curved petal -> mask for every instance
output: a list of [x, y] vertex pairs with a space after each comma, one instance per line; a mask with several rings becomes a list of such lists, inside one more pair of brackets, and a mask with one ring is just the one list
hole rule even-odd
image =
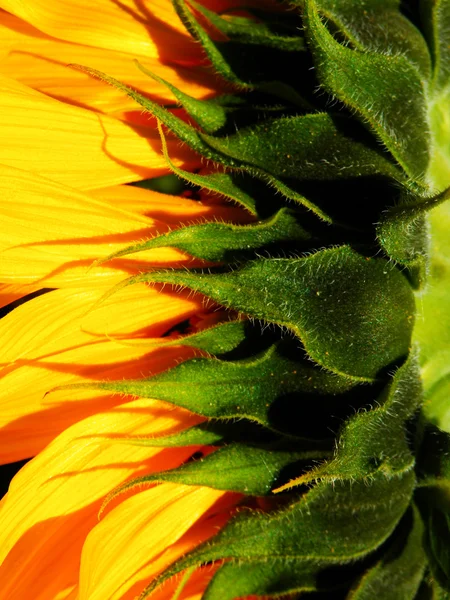
[[[0, 197], [0, 211], [2, 215], [2, 230], [0, 234], [0, 281], [13, 284], [35, 284], [44, 287], [58, 286], [115, 284], [127, 274], [137, 272], [146, 266], [172, 266], [193, 261], [180, 251], [170, 248], [155, 249], [113, 260], [102, 266], [92, 267], [95, 260], [105, 258], [129, 245], [165, 232], [168, 227], [160, 221], [117, 208], [81, 193], [28, 172], [0, 165], [0, 183], [3, 193]], [[170, 203], [168, 195], [165, 202]]]
[[192, 449], [157, 449], [115, 442], [121, 436], [162, 434], [190, 424], [185, 411], [161, 409], [161, 404], [154, 401], [140, 400], [117, 407], [84, 420], [65, 431], [34, 459], [25, 465], [12, 481], [9, 491], [0, 506], [1, 529], [0, 534], [0, 600], [20, 600], [24, 598], [47, 600], [59, 593], [65, 593], [78, 582], [80, 555], [87, 534], [97, 524], [97, 513], [106, 494], [126, 480], [146, 473], [175, 467], [192, 453]]
[[194, 350], [178, 347], [164, 348], [139, 346], [109, 339], [105, 335], [129, 336], [135, 333], [158, 336], [175, 323], [190, 317], [201, 309], [199, 301], [192, 298], [159, 292], [142, 285], [129, 288], [113, 296], [91, 313], [86, 314], [101, 297], [100, 290], [57, 290], [31, 300], [13, 311], [0, 321], [0, 462], [5, 463], [33, 456], [68, 426], [92, 414], [123, 402], [120, 396], [97, 390], [62, 390], [46, 395], [52, 388], [70, 383], [128, 378], [136, 379], [165, 369], [194, 355]]
[[[173, 101], [173, 96], [166, 87], [151, 79], [139, 70], [133, 62], [133, 56], [122, 52], [104, 49], [61, 41], [46, 35], [13, 15], [4, 12], [0, 25], [0, 72], [50, 96], [72, 104], [108, 113], [136, 110], [136, 103], [123, 92], [80, 71], [67, 67], [72, 63], [85, 65], [106, 73], [160, 102]], [[200, 69], [188, 69], [162, 64], [157, 57], [146, 56], [140, 60], [145, 67], [189, 94], [198, 98], [212, 95], [217, 85], [216, 79], [212, 74]]]
[[90, 192], [91, 196], [100, 200], [111, 203], [115, 207], [134, 212], [154, 218], [171, 225], [187, 225], [196, 222], [220, 220], [236, 223], [247, 223], [251, 218], [246, 211], [223, 200], [213, 202], [214, 197], [212, 193], [199, 201], [194, 201], [184, 197], [165, 194], [133, 186], [122, 186], [103, 188]]
[[32, 286], [16, 284], [0, 284], [0, 309], [12, 303], [22, 299], [24, 297], [37, 291], [37, 288]]
[[225, 519], [213, 519], [212, 523], [205, 522], [173, 549], [172, 545], [179, 541], [194, 523], [208, 512], [211, 508], [226, 493], [209, 488], [190, 487], [174, 484], [162, 484], [126, 499], [111, 511], [89, 534], [83, 549], [81, 562], [79, 600], [119, 600], [135, 586], [134, 597], [138, 594], [152, 578], [181, 555], [217, 532], [218, 525], [223, 523]]
[[157, 2], [153, 8], [153, 2], [138, 2], [134, 0], [100, 0], [90, 3], [88, 11], [84, 0], [60, 0], [56, 1], [40, 0], [0, 0], [0, 7], [21, 18], [46, 34], [62, 40], [129, 53], [136, 57], [143, 56], [162, 57], [166, 60], [181, 60], [189, 64], [201, 60], [201, 50], [191, 39], [172, 9], [170, 21], [165, 22], [166, 10], [171, 3], [167, 1]]
[[[161, 152], [159, 135], [155, 129], [147, 127], [132, 127], [114, 118], [60, 102], [1, 75], [0, 82], [0, 137], [9, 142], [0, 145], [0, 163], [19, 168], [26, 166], [27, 170], [79, 189], [93, 189], [148, 177], [153, 177], [169, 172]], [[171, 139], [169, 153], [176, 161], [193, 165], [200, 163], [186, 147], [180, 148], [179, 142]]]

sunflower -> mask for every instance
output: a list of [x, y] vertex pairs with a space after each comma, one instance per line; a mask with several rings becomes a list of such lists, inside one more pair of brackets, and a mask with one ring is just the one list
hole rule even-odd
[[[0, 458], [3, 464], [23, 461], [0, 505], [0, 600], [80, 600], [289, 598], [418, 600], [429, 597], [445, 600], [450, 590], [447, 544], [449, 533], [448, 318], [444, 306], [448, 293], [446, 225], [449, 177], [448, 76], [448, 2], [390, 2], [342, 0], [245, 1], [241, 0], [95, 0], [91, 6], [80, 0], [0, 0], [2, 130], [5, 143], [1, 145], [0, 324]], [[170, 194], [157, 191], [161, 176], [174, 185]]]

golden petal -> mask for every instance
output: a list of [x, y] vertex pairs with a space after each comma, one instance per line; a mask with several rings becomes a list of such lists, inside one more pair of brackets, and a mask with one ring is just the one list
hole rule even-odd
[[157, 292], [142, 285], [124, 290], [125, 296], [112, 297], [91, 314], [85, 314], [101, 296], [100, 290], [57, 290], [36, 298], [17, 308], [0, 321], [0, 463], [19, 460], [36, 454], [58, 434], [73, 423], [123, 401], [120, 396], [97, 390], [62, 390], [46, 395], [52, 388], [70, 383], [82, 383], [91, 381], [133, 379], [140, 378], [166, 369], [180, 361], [193, 356], [194, 350], [180, 347], [164, 348], [133, 345], [127, 337], [115, 341], [104, 334], [126, 336], [136, 331], [158, 336], [175, 322], [182, 321], [200, 310], [200, 302], [192, 298]]
[[12, 481], [9, 492], [0, 505], [0, 516], [3, 524], [0, 533], [0, 600], [15, 600], [30, 598], [37, 600], [48, 600], [58, 593], [65, 593], [78, 582], [80, 553], [86, 537], [97, 523], [97, 514], [106, 494], [126, 480], [143, 474], [177, 466], [191, 454], [192, 449], [155, 449], [115, 442], [123, 436], [160, 435], [188, 424], [184, 411], [176, 410], [169, 412], [158, 403], [150, 400], [139, 400], [122, 405], [91, 417], [69, 428], [57, 438], [34, 459], [25, 465]]
[[[0, 76], [0, 137], [9, 142], [0, 145], [0, 164], [26, 169], [58, 182], [70, 185], [77, 189], [88, 190], [160, 175], [169, 172], [162, 153], [159, 135], [155, 129], [150, 127], [135, 127], [108, 116], [61, 102], [5, 77]], [[171, 139], [169, 152], [175, 162], [191, 165], [199, 164], [199, 160], [185, 147], [181, 148], [178, 141]]]

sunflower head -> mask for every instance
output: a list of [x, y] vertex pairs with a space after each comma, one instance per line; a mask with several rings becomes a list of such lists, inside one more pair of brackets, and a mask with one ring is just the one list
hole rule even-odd
[[[77, 353], [70, 379], [59, 375], [41, 380], [47, 398], [62, 398], [64, 418], [71, 424], [17, 476], [5, 503], [6, 510], [20, 499], [24, 504], [34, 490], [50, 485], [41, 517], [37, 504], [9, 549], [10, 562], [20, 557], [30, 529], [54, 517], [60, 476], [70, 490], [75, 476], [87, 484], [91, 467], [103, 473], [90, 492], [65, 502], [60, 518], [66, 533], [84, 518], [87, 525], [77, 540], [68, 595], [58, 596], [63, 582], [41, 598], [140, 598], [224, 600], [261, 597], [418, 600], [425, 598], [446, 599], [450, 591], [448, 486], [450, 481], [448, 387], [450, 345], [448, 243], [450, 163], [448, 118], [450, 2], [299, 0], [257, 3], [174, 0], [172, 4], [158, 0], [150, 7], [139, 7], [161, 62], [150, 66], [140, 57], [125, 74], [73, 56], [70, 72], [124, 104], [118, 110], [80, 108], [114, 140], [120, 130], [162, 149], [151, 154], [154, 166], [125, 162], [105, 151], [105, 172], [85, 196], [56, 184], [47, 205], [64, 220], [53, 237], [45, 232], [44, 217], [38, 235], [19, 232], [4, 246], [11, 265], [4, 283], [16, 284], [14, 272], [35, 290], [58, 288], [14, 310], [8, 317], [17, 324], [30, 307], [61, 307], [65, 336], [76, 330]], [[169, 168], [184, 185], [179, 199], [142, 189], [148, 176]], [[46, 17], [34, 16], [46, 35], [56, 35], [54, 13]], [[104, 188], [105, 184], [132, 182], [139, 170], [140, 187]], [[30, 189], [40, 199], [49, 185], [39, 178]], [[67, 413], [67, 399], [76, 397], [84, 413]], [[211, 82], [216, 77], [216, 94], [200, 90], [199, 80]], [[41, 269], [38, 277], [25, 272], [27, 256]], [[95, 344], [91, 371], [83, 370], [83, 359]], [[47, 106], [50, 97], [30, 92], [31, 101]], [[119, 5], [139, 28], [135, 8]], [[7, 562], [6, 574], [15, 582], [19, 572]], [[79, 582], [73, 574], [77, 556], [81, 566]], [[61, 206], [66, 196], [77, 217]], [[23, 20], [29, 13], [5, 6]], [[130, 108], [141, 105], [146, 121]], [[47, 333], [54, 353], [56, 333]], [[70, 27], [61, 37], [73, 43]], [[119, 4], [104, 1], [113, 14]], [[100, 509], [100, 523], [88, 521]], [[175, 53], [176, 39], [186, 53]], [[34, 357], [40, 368], [46, 355]], [[43, 412], [30, 410], [38, 421]]]

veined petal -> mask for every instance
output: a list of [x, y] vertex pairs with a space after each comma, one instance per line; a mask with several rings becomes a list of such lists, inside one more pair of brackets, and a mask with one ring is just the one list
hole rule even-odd
[[157, 3], [154, 11], [152, 2], [137, 3], [130, 0], [111, 1], [107, 0], [97, 0], [87, 8], [84, 0], [59, 0], [55, 3], [44, 0], [28, 0], [24, 1], [8, 0], [0, 0], [0, 7], [19, 17], [45, 33], [62, 40], [129, 53], [136, 57], [142, 56], [161, 57], [168, 61], [180, 59], [188, 64], [200, 61], [202, 54], [200, 48], [192, 41], [175, 14], [169, 24], [158, 18], [158, 8], [171, 2]]
[[[81, 562], [79, 600], [120, 600], [132, 589], [135, 597], [155, 575], [170, 564], [184, 552], [190, 550], [218, 531], [217, 518], [211, 523], [203, 523], [185, 540], [174, 548], [170, 547], [181, 539], [191, 526], [207, 512], [226, 493], [209, 488], [189, 487], [176, 484], [162, 484], [126, 499], [111, 511], [89, 534], [83, 549]], [[223, 524], [223, 516], [218, 523]]]
[[[17, 80], [33, 88], [65, 102], [101, 111], [106, 113], [123, 112], [136, 109], [136, 103], [121, 91], [81, 72], [67, 67], [72, 63], [82, 64], [106, 73], [160, 102], [173, 101], [173, 96], [166, 87], [146, 76], [133, 62], [133, 56], [127, 53], [60, 41], [44, 34], [13, 15], [5, 13], [1, 16], [0, 31], [0, 73]], [[187, 69], [162, 64], [158, 58], [146, 56], [140, 60], [145, 67], [191, 95], [199, 98], [211, 95], [217, 86], [217, 82], [211, 73], [197, 69]]]
[[3, 193], [0, 199], [0, 209], [3, 218], [2, 231], [0, 235], [0, 281], [13, 284], [22, 283], [38, 283], [43, 287], [78, 285], [89, 285], [90, 281], [98, 285], [116, 283], [128, 273], [133, 273], [147, 265], [172, 266], [192, 261], [186, 254], [171, 248], [156, 249], [115, 260], [89, 270], [95, 260], [104, 258], [130, 244], [137, 243], [167, 230], [167, 225], [159, 221], [114, 207], [71, 189], [28, 172], [0, 165], [0, 183]]
[[118, 208], [149, 216], [171, 225], [185, 225], [204, 221], [221, 220], [236, 223], [247, 223], [250, 219], [249, 214], [242, 209], [224, 201], [212, 202], [215, 198], [213, 194], [205, 196], [205, 201], [193, 201], [183, 197], [170, 195], [144, 189], [139, 187], [119, 185], [90, 191], [90, 196], [109, 203]]
[[36, 287], [26, 285], [6, 284], [0, 284], [0, 309], [22, 298], [27, 295], [37, 291]]
[[138, 400], [112, 409], [89, 418], [66, 430], [15, 476], [8, 493], [0, 505], [0, 513], [3, 525], [0, 534], [0, 560], [1, 600], [17, 600], [25, 598], [44, 600], [66, 591], [78, 581], [80, 553], [87, 534], [97, 524], [97, 514], [105, 495], [128, 478], [176, 466], [192, 453], [192, 449], [157, 449], [114, 442], [121, 437], [163, 434], [191, 424], [186, 412], [179, 410], [169, 411], [156, 401]]
[[[57, 290], [38, 297], [17, 308], [0, 321], [0, 462], [4, 463], [33, 456], [63, 430], [75, 422], [106, 408], [124, 402], [120, 396], [96, 390], [62, 390], [46, 395], [52, 388], [69, 383], [144, 377], [168, 368], [177, 362], [193, 356], [195, 351], [184, 347], [152, 348], [127, 343], [127, 336], [134, 334], [158, 336], [174, 324], [187, 318], [201, 310], [201, 303], [195, 298], [160, 292], [141, 285], [125, 289], [110, 298], [91, 313], [86, 314], [102, 295], [101, 290]], [[123, 341], [114, 341], [105, 335], [126, 337]]]
[[[159, 175], [169, 172], [161, 152], [159, 135], [155, 129], [147, 127], [132, 127], [116, 119], [78, 107], [65, 104], [3, 76], [0, 79], [0, 136], [9, 143], [0, 145], [0, 163], [14, 167], [23, 168], [62, 183], [71, 185], [75, 188], [87, 190]], [[193, 165], [199, 162], [187, 148], [181, 148], [178, 142], [171, 139], [169, 152], [175, 161]]]

